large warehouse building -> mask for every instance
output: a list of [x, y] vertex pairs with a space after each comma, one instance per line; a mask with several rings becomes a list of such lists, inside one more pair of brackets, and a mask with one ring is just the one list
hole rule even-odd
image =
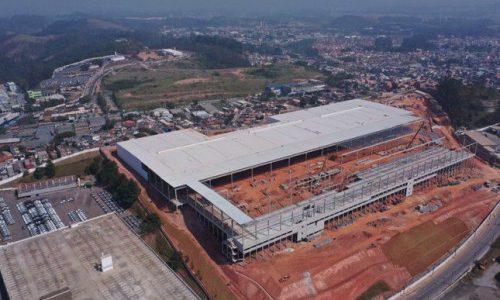
[[[422, 120], [408, 111], [363, 100], [351, 100], [319, 107], [273, 116], [270, 124], [210, 137], [189, 129], [119, 143], [117, 149], [119, 157], [130, 167], [143, 177], [168, 200], [177, 206], [189, 204], [220, 239], [223, 252], [234, 262], [262, 248], [284, 239], [303, 240], [322, 231], [326, 223], [345, 213], [395, 193], [412, 194], [413, 187], [474, 156], [466, 150], [451, 151], [432, 142], [425, 143], [416, 151], [406, 153], [387, 163], [374, 165], [348, 176], [353, 179], [340, 188], [330, 186], [315, 193], [292, 192], [305, 185], [292, 179], [292, 173], [298, 174], [303, 171], [293, 168], [307, 164], [307, 173], [312, 178], [311, 162], [321, 157], [322, 161], [314, 161], [322, 169], [315, 173], [315, 187], [327, 179], [334, 182], [337, 175], [347, 173], [347, 154], [412, 135]], [[244, 180], [248, 180], [250, 187], [257, 189], [259, 185], [271, 186], [276, 179], [276, 171], [285, 169], [291, 178], [278, 189], [286, 195], [287, 203], [272, 200], [271, 195], [278, 195], [279, 191], [261, 190], [266, 199], [237, 199], [236, 194], [242, 187], [246, 187]], [[270, 178], [257, 180], [263, 174], [269, 174]], [[309, 179], [307, 186], [310, 192], [313, 184]], [[261, 208], [249, 209], [258, 202]], [[360, 161], [360, 152], [356, 152], [356, 160]], [[332, 161], [334, 168], [325, 166]], [[409, 145], [413, 143], [414, 135]]]
[[201, 299], [192, 289], [136, 235], [126, 225], [117, 214], [106, 214], [68, 227], [15, 242], [0, 246], [0, 299], [25, 300], [42, 299], [46, 300], [67, 299], [79, 300], [98, 299], [118, 299], [122, 300], [133, 299]]

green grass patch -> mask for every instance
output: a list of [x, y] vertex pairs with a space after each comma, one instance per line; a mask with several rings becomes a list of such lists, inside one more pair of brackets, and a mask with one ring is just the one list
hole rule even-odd
[[[85, 153], [68, 159], [55, 164], [56, 170], [55, 177], [61, 177], [73, 175], [81, 177], [86, 175], [85, 170], [90, 163], [92, 162], [94, 158], [101, 154], [97, 151], [93, 152]], [[27, 176], [26, 176], [14, 181], [7, 184], [9, 186], [16, 186], [21, 183], [30, 183], [38, 181], [38, 180], [34, 178], [33, 173]], [[44, 178], [40, 180], [45, 180], [48, 178]]]
[[153, 69], [147, 69], [137, 66], [133, 66], [122, 69], [113, 74], [106, 76], [103, 81], [105, 90], [114, 91], [124, 109], [132, 110], [153, 108], [168, 102], [175, 104], [197, 100], [204, 100], [218, 98], [227, 98], [250, 95], [263, 91], [266, 85], [277, 83], [285, 83], [310, 79], [324, 79], [324, 74], [303, 66], [293, 65], [276, 65], [260, 68], [207, 69], [203, 68], [198, 62], [189, 60], [182, 63], [168, 62]]
[[429, 267], [466, 236], [469, 231], [465, 223], [461, 220], [457, 218], [450, 218], [437, 225], [432, 221], [429, 221], [412, 228], [408, 231], [400, 233], [390, 239], [389, 241], [382, 245], [382, 249], [385, 255], [396, 265], [406, 267], [410, 274], [415, 275], [419, 274]]
[[385, 281], [381, 280], [371, 286], [371, 287], [356, 299], [361, 300], [369, 300], [373, 298], [386, 292], [391, 290], [387, 283]]

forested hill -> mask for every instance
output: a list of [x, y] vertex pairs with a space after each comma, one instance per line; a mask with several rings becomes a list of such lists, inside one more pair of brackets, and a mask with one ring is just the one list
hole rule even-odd
[[112, 54], [114, 51], [127, 54], [136, 52], [144, 46], [132, 38], [125, 42], [115, 42], [120, 38], [133, 37], [133, 32], [118, 24], [97, 19], [79, 19], [71, 21], [64, 21], [48, 22], [43, 19], [27, 23], [21, 21], [25, 18], [16, 21], [11, 19], [0, 21], [0, 71], [0, 82], [15, 81], [25, 88], [31, 88], [35, 86], [41, 81], [51, 76], [54, 68], [89, 57]]
[[479, 83], [469, 85], [465, 85], [456, 79], [446, 78], [441, 80], [437, 87], [436, 91], [432, 92], [437, 100], [449, 116], [454, 126], [457, 127], [464, 126], [468, 128], [472, 128], [483, 127], [500, 121], [500, 95], [496, 89], [484, 87]]
[[53, 69], [63, 65], [81, 60], [85, 58], [111, 54], [116, 52], [133, 56], [146, 46], [152, 48], [165, 48], [169, 47], [196, 52], [201, 62], [208, 68], [244, 67], [250, 65], [243, 54], [246, 49], [244, 45], [232, 39], [226, 38], [194, 36], [182, 38], [173, 38], [161, 35], [159, 29], [144, 31], [140, 29], [128, 27], [122, 23], [92, 18], [70, 20], [59, 20], [51, 23], [43, 19], [33, 22], [31, 26], [20, 26], [16, 32], [16, 22], [11, 20], [7, 21], [0, 19], [0, 71], [0, 82], [14, 81], [26, 88], [33, 88], [41, 81], [51, 76]]

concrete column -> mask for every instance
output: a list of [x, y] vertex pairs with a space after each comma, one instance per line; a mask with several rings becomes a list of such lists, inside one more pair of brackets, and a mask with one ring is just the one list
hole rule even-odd
[[233, 173], [230, 174], [231, 182], [231, 189], [233, 193], [234, 190], [234, 186]]

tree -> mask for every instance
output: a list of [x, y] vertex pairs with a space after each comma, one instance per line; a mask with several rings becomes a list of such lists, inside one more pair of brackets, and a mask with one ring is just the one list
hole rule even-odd
[[104, 158], [102, 161], [101, 166], [97, 172], [95, 176], [96, 176], [97, 183], [104, 186], [112, 185], [117, 178], [118, 176], [118, 168], [115, 162], [108, 159], [109, 158]]
[[45, 174], [48, 178], [52, 178], [54, 177], [56, 173], [56, 169], [55, 166], [51, 160], [49, 160], [46, 165], [45, 168]]
[[174, 251], [174, 252], [170, 258], [169, 259], [167, 263], [175, 272], [179, 267], [183, 266], [182, 265], [182, 253], [178, 251]]
[[40, 180], [38, 179], [42, 179], [45, 174], [45, 172], [44, 168], [37, 167], [33, 175], [35, 179]]
[[126, 186], [128, 183], [128, 179], [124, 174], [120, 174], [116, 176], [115, 175], [115, 180], [113, 180], [110, 184], [109, 188], [112, 190], [116, 191], [120, 186]]
[[488, 113], [483, 106], [483, 101], [495, 101], [498, 97], [498, 93], [494, 89], [488, 88], [482, 85], [474, 84], [464, 85], [461, 81], [451, 78], [443, 78], [440, 81], [434, 93], [436, 99], [448, 115], [455, 126], [480, 127], [497, 122], [500, 111], [498, 107], [494, 112]]
[[87, 95], [82, 97], [79, 100], [79, 102], [83, 104], [90, 103], [91, 99], [91, 97]]
[[89, 166], [87, 166], [86, 171], [86, 173], [90, 175], [94, 175], [99, 171], [102, 160], [100, 156], [96, 156], [98, 157], [95, 157]]
[[119, 173], [117, 164], [113, 161], [107, 158], [96, 157], [86, 169], [87, 174], [94, 174], [98, 185], [103, 186], [112, 194], [119, 204], [121, 206], [126, 209], [130, 207], [137, 199], [140, 192], [138, 185], [133, 180], [129, 180], [124, 174]]
[[75, 136], [76, 135], [75, 132], [71, 131], [67, 131], [69, 132], [63, 132], [56, 135], [53, 140], [53, 144], [56, 146], [60, 145], [64, 140], [64, 139]]
[[128, 180], [127, 184], [122, 184], [116, 188], [115, 193], [115, 197], [120, 205], [124, 208], [129, 208], [136, 201], [138, 196], [139, 196], [140, 190], [136, 183], [132, 180]]
[[329, 86], [339, 88], [345, 80], [352, 79], [354, 76], [352, 74], [344, 72], [338, 72], [340, 73], [333, 74], [326, 79], [326, 82]]
[[144, 233], [151, 233], [155, 232], [160, 229], [160, 228], [162, 224], [160, 217], [155, 213], [151, 213], [153, 214], [148, 214], [143, 220], [141, 224], [141, 232]]
[[108, 130], [113, 129], [116, 122], [113, 120], [109, 120], [111, 119], [106, 118], [106, 122], [105, 123], [102, 127], [101, 130]]
[[109, 109], [109, 108], [103, 95], [99, 93], [97, 96], [96, 101], [98, 105], [101, 109], [103, 113], [107, 113]]

